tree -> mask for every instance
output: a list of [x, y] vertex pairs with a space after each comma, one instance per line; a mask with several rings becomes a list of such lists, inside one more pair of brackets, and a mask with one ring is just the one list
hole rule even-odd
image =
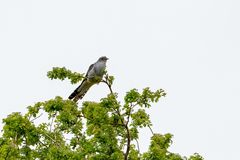
[[[109, 89], [109, 94], [98, 102], [90, 101], [85, 101], [81, 105], [70, 100], [66, 100], [59, 96], [43, 102], [39, 102], [31, 106], [27, 107], [27, 113], [23, 114], [17, 112], [10, 114], [7, 118], [3, 119], [3, 125], [2, 135], [0, 138], [0, 159], [7, 159], [11, 160], [18, 159], [49, 159], [53, 160], [58, 159], [65, 160], [122, 160], [136, 160], [140, 159], [145, 160], [203, 160], [202, 156], [196, 153], [188, 158], [175, 153], [171, 153], [168, 149], [172, 142], [172, 135], [168, 133], [163, 135], [153, 132], [151, 128], [152, 124], [149, 116], [145, 110], [151, 107], [151, 103], [157, 103], [160, 99], [166, 95], [165, 91], [161, 89], [152, 92], [149, 88], [144, 88], [140, 93], [137, 89], [133, 89], [127, 92], [122, 103], [118, 100], [117, 93], [113, 92], [112, 85], [115, 77], [105, 74], [101, 83], [105, 83]], [[59, 80], [69, 79], [72, 84], [79, 82], [84, 78], [83, 74], [71, 71], [65, 68], [60, 68], [56, 67], [46, 75], [51, 79], [61, 79]], [[138, 137], [139, 129], [143, 127], [148, 127], [152, 132], [151, 143], [147, 152], [143, 153], [139, 153]], [[38, 121], [40, 117], [46, 115], [46, 122]]]

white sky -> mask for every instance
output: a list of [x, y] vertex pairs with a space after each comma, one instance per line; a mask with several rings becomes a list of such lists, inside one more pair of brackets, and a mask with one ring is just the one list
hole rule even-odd
[[[45, 0], [38, 1], [0, 0], [0, 66], [1, 80], [0, 87], [1, 107], [0, 120], [15, 111], [25, 112], [27, 106], [39, 101], [50, 99], [58, 95], [66, 97], [76, 88], [67, 82], [53, 81], [47, 79], [46, 72], [55, 66], [64, 66], [75, 71], [86, 72], [89, 65], [97, 60], [102, 55], [109, 56], [108, 72], [116, 77], [114, 89], [122, 97], [127, 90], [134, 88], [141, 89], [148, 86], [154, 89], [163, 88], [169, 94], [165, 97], [149, 111], [154, 125], [154, 131], [164, 133], [171, 132], [174, 136], [171, 151], [187, 156], [196, 152], [204, 156], [206, 160], [234, 160], [239, 157], [240, 131], [239, 124], [240, 118], [239, 114], [240, 86], [239, 64], [240, 38], [240, 1], [234, 0], [203, 0], [199, 1], [187, 0], [149, 1], [137, 0], [133, 1], [127, 0], [116, 1], [112, 0], [67, 1], [57, 0], [53, 1]], [[93, 86], [83, 100], [99, 99], [107, 94], [108, 90], [104, 85]], [[143, 132], [140, 142], [142, 150], [146, 150], [149, 142], [150, 132], [146, 128]]]

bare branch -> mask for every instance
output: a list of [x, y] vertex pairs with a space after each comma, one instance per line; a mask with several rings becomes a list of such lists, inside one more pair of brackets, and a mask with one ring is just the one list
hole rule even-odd
[[55, 143], [59, 146], [61, 145], [49, 135], [43, 132], [43, 134], [53, 141], [53, 143]]
[[52, 131], [52, 127], [55, 117], [56, 114], [53, 114], [52, 120], [50, 126], [50, 133]]
[[43, 115], [43, 113], [40, 114], [40, 115], [31, 120], [32, 123], [34, 121]]
[[136, 139], [135, 138], [137, 145], [138, 151], [140, 154], [140, 149], [138, 140]]
[[150, 126], [149, 124], [148, 127], [150, 130], [152, 134], [153, 136], [154, 134], [154, 133], [151, 127]]
[[111, 94], [113, 94], [113, 91], [110, 84], [105, 80], [100, 81], [104, 83], [108, 86], [108, 87], [110, 91]]

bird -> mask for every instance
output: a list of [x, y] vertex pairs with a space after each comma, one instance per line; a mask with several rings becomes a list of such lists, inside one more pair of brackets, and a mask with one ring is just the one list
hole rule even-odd
[[90, 65], [86, 74], [85, 77], [81, 83], [72, 93], [68, 98], [73, 101], [76, 102], [80, 99], [82, 99], [89, 89], [89, 88], [95, 84], [100, 83], [105, 72], [106, 67], [106, 63], [109, 58], [105, 57], [107, 56], [102, 56], [94, 63]]

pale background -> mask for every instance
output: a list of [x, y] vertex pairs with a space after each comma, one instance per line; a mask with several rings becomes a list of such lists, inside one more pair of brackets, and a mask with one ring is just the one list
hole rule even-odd
[[[154, 89], [163, 88], [169, 94], [164, 98], [149, 111], [154, 125], [154, 132], [166, 133], [171, 132], [174, 136], [171, 151], [188, 156], [196, 152], [200, 153], [207, 160], [235, 160], [239, 157], [240, 141], [239, 115], [240, 111], [240, 77], [239, 72], [240, 66], [239, 62], [240, 40], [240, 1], [234, 0], [203, 0], [199, 1], [187, 0], [161, 0], [149, 1], [137, 0], [133, 1], [127, 0], [116, 1], [112, 0], [65, 1], [59, 0], [23, 1], [15, 0], [0, 0], [0, 68], [1, 80], [0, 87], [1, 107], [0, 120], [12, 112], [26, 112], [26, 107], [36, 102], [54, 98], [57, 94], [66, 98], [76, 87], [67, 82], [47, 80], [46, 72], [55, 66], [64, 66], [75, 71], [86, 72], [89, 65], [97, 60], [100, 56], [105, 55], [110, 58], [108, 64], [108, 72], [115, 77], [114, 91], [119, 93], [119, 97], [121, 101], [125, 92], [133, 88], [141, 89], [148, 86]], [[107, 87], [102, 84], [92, 87], [83, 100], [99, 99], [108, 93]], [[141, 135], [141, 150], [145, 151], [149, 143], [150, 131], [146, 128]]]

